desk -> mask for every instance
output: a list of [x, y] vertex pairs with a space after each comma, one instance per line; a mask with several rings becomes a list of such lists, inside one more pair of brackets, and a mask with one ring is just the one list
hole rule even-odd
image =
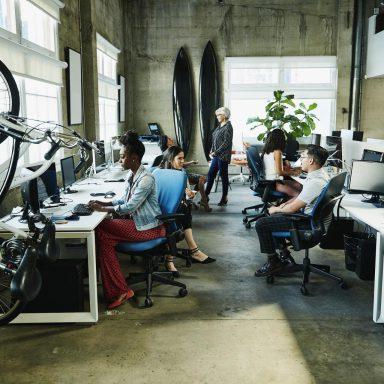
[[362, 196], [360, 195], [353, 195], [347, 194], [343, 199], [340, 206], [352, 217], [368, 225], [372, 228], [377, 231], [376, 238], [376, 250], [375, 271], [374, 290], [373, 313], [373, 321], [377, 323], [384, 323], [384, 280], [383, 282], [384, 273], [384, 208], [377, 208], [371, 204], [361, 202]]
[[[65, 238], [70, 239], [87, 239], [87, 245], [88, 267], [89, 289], [89, 294], [90, 312], [45, 313], [22, 313], [11, 323], [70, 323], [74, 322], [85, 323], [96, 323], [98, 319], [97, 284], [96, 261], [95, 229], [107, 214], [103, 212], [95, 212], [89, 216], [81, 216], [79, 221], [70, 221], [66, 224], [56, 224], [56, 238], [61, 239]], [[73, 189], [78, 190], [78, 193], [63, 195], [61, 196], [73, 200], [64, 207], [54, 209], [44, 210], [44, 213], [51, 213], [60, 215], [67, 211], [72, 209], [77, 203], [86, 203], [92, 199], [102, 199], [102, 197], [91, 197], [89, 192], [105, 192], [113, 190], [119, 197], [123, 192], [125, 183], [104, 183], [104, 179], [112, 177], [109, 172], [102, 172], [98, 178], [82, 180], [73, 185]], [[18, 223], [18, 218], [14, 218], [6, 223], [23, 230], [28, 230], [27, 224]]]

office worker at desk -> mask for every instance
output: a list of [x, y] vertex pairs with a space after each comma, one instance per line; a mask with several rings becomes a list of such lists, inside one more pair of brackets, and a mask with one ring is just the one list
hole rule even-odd
[[157, 198], [155, 180], [152, 174], [147, 171], [140, 163], [145, 151], [143, 143], [139, 141], [136, 133], [129, 131], [119, 139], [122, 145], [120, 153], [120, 162], [125, 170], [128, 170], [125, 194], [122, 198], [109, 202], [97, 201], [93, 200], [89, 202], [90, 207], [96, 211], [113, 213], [117, 218], [106, 219], [96, 228], [97, 257], [101, 273], [105, 299], [109, 302], [108, 309], [114, 309], [135, 295], [133, 291], [127, 284], [123, 274], [114, 248], [117, 243], [123, 241], [145, 241], [165, 236], [165, 229], [155, 217], [161, 213]]
[[271, 232], [280, 231], [287, 231], [293, 228], [293, 223], [291, 219], [283, 214], [288, 213], [294, 213], [304, 209], [304, 213], [310, 213], [316, 200], [329, 180], [329, 176], [322, 167], [326, 162], [328, 155], [327, 151], [320, 146], [310, 144], [301, 156], [302, 164], [302, 170], [309, 173], [298, 196], [278, 206], [272, 206], [269, 210], [270, 216], [260, 218], [256, 223], [256, 230], [258, 234], [261, 252], [267, 255], [267, 261], [260, 269], [256, 271], [255, 276], [265, 276], [277, 272], [282, 269], [283, 265], [276, 252], [275, 246]]
[[301, 172], [301, 168], [291, 168], [289, 162], [284, 164], [283, 161], [282, 155], [286, 145], [286, 140], [284, 132], [280, 129], [274, 129], [268, 133], [264, 147], [262, 151], [262, 155], [266, 180], [276, 180], [276, 191], [284, 193], [291, 197], [295, 197], [300, 193], [302, 186], [300, 183], [290, 178], [290, 176], [298, 176]]

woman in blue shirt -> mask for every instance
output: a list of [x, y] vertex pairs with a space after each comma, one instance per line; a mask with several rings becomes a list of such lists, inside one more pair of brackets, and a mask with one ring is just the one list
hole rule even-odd
[[143, 143], [139, 141], [136, 133], [130, 131], [121, 137], [120, 141], [123, 147], [120, 153], [120, 162], [125, 170], [128, 170], [125, 193], [122, 197], [111, 202], [106, 202], [93, 200], [89, 202], [89, 206], [96, 211], [112, 213], [117, 218], [106, 219], [98, 226], [96, 234], [97, 256], [102, 278], [105, 299], [109, 302], [108, 309], [116, 308], [132, 297], [135, 293], [127, 284], [123, 274], [114, 248], [116, 244], [123, 241], [128, 242], [146, 241], [165, 236], [165, 228], [155, 217], [161, 213], [157, 198], [155, 180], [152, 174], [147, 171], [140, 163], [145, 151]]

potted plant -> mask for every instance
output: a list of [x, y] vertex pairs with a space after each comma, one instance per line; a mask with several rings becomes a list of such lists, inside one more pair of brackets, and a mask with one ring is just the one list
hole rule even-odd
[[306, 107], [304, 103], [300, 103], [297, 108], [294, 99], [294, 95], [284, 95], [284, 91], [278, 90], [274, 92], [274, 99], [265, 106], [266, 114], [265, 118], [257, 117], [252, 117], [247, 120], [247, 124], [253, 124], [252, 130], [261, 126], [265, 128], [265, 131], [259, 134], [257, 140], [264, 141], [268, 132], [276, 128], [282, 129], [285, 133], [288, 140], [304, 136], [309, 136], [315, 128], [315, 124], [314, 119], [319, 119], [311, 112], [317, 108], [317, 104], [313, 103]]

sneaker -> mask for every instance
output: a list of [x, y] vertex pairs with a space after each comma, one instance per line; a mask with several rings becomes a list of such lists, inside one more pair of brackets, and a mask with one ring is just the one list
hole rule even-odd
[[271, 258], [259, 269], [255, 272], [255, 276], [258, 277], [271, 275], [277, 273], [283, 269], [284, 265], [277, 256], [272, 258]]

